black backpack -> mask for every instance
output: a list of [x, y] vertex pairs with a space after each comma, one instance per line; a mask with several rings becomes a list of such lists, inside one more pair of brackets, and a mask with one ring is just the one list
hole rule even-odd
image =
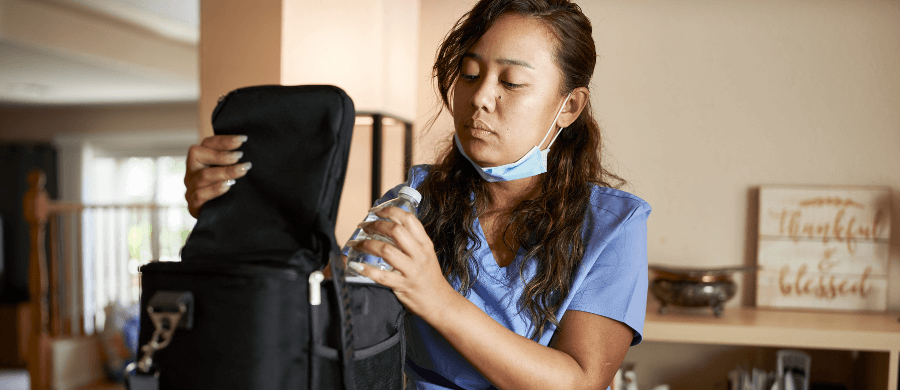
[[[334, 232], [336, 216], [345, 174], [355, 114], [351, 99], [339, 88], [331, 86], [258, 86], [238, 89], [221, 98], [211, 117], [215, 134], [247, 134], [248, 140], [239, 148], [254, 167], [225, 194], [206, 203], [182, 251], [182, 262], [154, 262], [141, 267], [142, 309], [138, 359], [127, 381], [131, 389], [294, 389], [400, 389], [405, 358], [404, 325], [405, 311], [390, 289], [373, 283], [347, 283]], [[322, 281], [321, 270], [330, 259], [334, 278]]]

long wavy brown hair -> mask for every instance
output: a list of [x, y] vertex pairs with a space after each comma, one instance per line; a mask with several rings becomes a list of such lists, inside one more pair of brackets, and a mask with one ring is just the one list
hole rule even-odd
[[[592, 185], [619, 188], [625, 181], [606, 170], [601, 162], [602, 149], [600, 128], [593, 116], [589, 101], [579, 118], [558, 137], [549, 156], [548, 173], [542, 175], [540, 195], [519, 203], [505, 222], [504, 238], [511, 232], [515, 242], [503, 242], [513, 252], [520, 247], [526, 250], [526, 261], [519, 262], [519, 274], [523, 279], [528, 261], [536, 262], [536, 274], [526, 285], [519, 302], [519, 311], [527, 311], [534, 324], [533, 340], [539, 338], [549, 323], [558, 324], [556, 312], [569, 292], [574, 277], [584, 253], [583, 229], [585, 225]], [[589, 87], [597, 57], [590, 22], [577, 5], [567, 0], [482, 0], [458, 20], [439, 48], [433, 70], [433, 76], [444, 106], [452, 113], [452, 89], [459, 75], [463, 55], [493, 24], [502, 14], [510, 12], [540, 20], [548, 26], [556, 38], [555, 61], [563, 77], [559, 92], [562, 97], [577, 87]], [[467, 295], [477, 274], [478, 266], [472, 259], [472, 253], [480, 247], [473, 227], [476, 217], [490, 199], [486, 183], [451, 142], [418, 190], [424, 195], [419, 217], [433, 242], [445, 277], [458, 283], [460, 292]]]

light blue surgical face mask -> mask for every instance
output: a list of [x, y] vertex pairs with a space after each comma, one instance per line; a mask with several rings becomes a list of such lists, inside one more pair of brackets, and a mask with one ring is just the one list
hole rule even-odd
[[558, 132], [546, 149], [540, 151], [539, 147], [546, 139], [549, 135], [567, 101], [571, 94], [571, 91], [564, 101], [544, 138], [521, 158], [515, 162], [495, 167], [483, 168], [473, 161], [465, 152], [459, 140], [458, 136], [454, 133], [454, 138], [456, 146], [462, 155], [474, 166], [481, 177], [488, 182], [493, 182], [510, 181], [535, 176], [547, 172], [548, 168], [548, 155], [550, 148], [564, 128], [560, 128]]

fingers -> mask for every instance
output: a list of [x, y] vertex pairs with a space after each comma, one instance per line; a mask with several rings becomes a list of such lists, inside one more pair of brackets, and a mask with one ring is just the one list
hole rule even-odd
[[247, 140], [246, 136], [221, 135], [204, 138], [199, 145], [194, 145], [190, 147], [186, 161], [186, 171], [184, 181], [186, 189], [185, 198], [188, 202], [188, 209], [193, 217], [198, 217], [200, 208], [208, 201], [225, 193], [234, 184], [236, 179], [243, 177], [253, 167], [251, 162], [238, 163], [243, 156], [243, 152], [233, 150], [239, 147]]
[[229, 190], [236, 182], [232, 179], [220, 182], [193, 189], [195, 190], [186, 192], [186, 199], [188, 202], [188, 207], [190, 214], [196, 218], [199, 218], [199, 211], [206, 202], [223, 194]]
[[217, 135], [213, 136], [207, 137], [202, 140], [200, 145], [215, 150], [224, 151], [235, 150], [248, 140], [247, 136], [241, 135]]
[[416, 216], [397, 207], [381, 207], [374, 210], [377, 216], [388, 219], [407, 228], [410, 237], [420, 244], [432, 243], [421, 223]]
[[368, 277], [377, 283], [390, 288], [394, 288], [402, 284], [403, 278], [401, 275], [394, 272], [381, 270], [366, 264], [351, 261], [346, 264], [355, 271], [364, 276]]
[[189, 149], [187, 161], [187, 171], [193, 171], [204, 168], [211, 165], [228, 165], [236, 163], [242, 156], [242, 152], [231, 152], [239, 147], [247, 140], [247, 136], [239, 135], [218, 135], [204, 138], [199, 145], [194, 145]]
[[196, 172], [186, 175], [185, 183], [187, 188], [197, 188], [206, 186], [211, 184], [218, 183], [228, 180], [232, 180], [240, 178], [246, 175], [248, 171], [253, 167], [251, 162], [244, 163], [220, 167], [214, 167], [206, 168]]
[[351, 240], [346, 244], [358, 252], [363, 252], [373, 256], [381, 258], [391, 266], [393, 270], [402, 274], [406, 273], [410, 268], [411, 257], [401, 249], [390, 243], [375, 239], [364, 239], [360, 240]]
[[199, 216], [199, 210], [206, 202], [223, 194], [229, 190], [231, 186], [235, 184], [235, 180], [240, 178], [246, 175], [248, 170], [252, 167], [251, 162], [223, 167], [206, 168], [192, 173], [190, 172], [186, 173], [185, 180], [186, 189], [185, 198], [187, 200], [189, 212], [196, 218]]
[[362, 239], [358, 240], [351, 240], [346, 244], [357, 251], [366, 253], [373, 256], [382, 258], [389, 263], [392, 267], [396, 268], [409, 258], [407, 254], [401, 249], [390, 243], [376, 239]]
[[239, 151], [221, 150], [214, 149], [201, 145], [192, 145], [189, 149], [187, 159], [187, 170], [191, 172], [216, 165], [221, 166], [235, 164], [243, 157], [243, 152]]
[[375, 220], [377, 221], [363, 222], [357, 225], [366, 233], [371, 236], [373, 234], [392, 239], [397, 246], [402, 249], [418, 242], [410, 234], [409, 230], [403, 225], [391, 221], [381, 220]]

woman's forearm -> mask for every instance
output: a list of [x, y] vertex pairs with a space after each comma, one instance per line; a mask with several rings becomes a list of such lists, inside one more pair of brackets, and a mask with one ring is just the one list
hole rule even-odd
[[428, 314], [430, 318], [422, 318], [433, 327], [464, 357], [486, 378], [499, 389], [547, 389], [606, 388], [606, 384], [594, 383], [599, 381], [587, 377], [586, 372], [573, 357], [566, 353], [540, 344], [515, 333], [501, 325], [464, 297], [454, 291], [444, 299], [440, 309]]

